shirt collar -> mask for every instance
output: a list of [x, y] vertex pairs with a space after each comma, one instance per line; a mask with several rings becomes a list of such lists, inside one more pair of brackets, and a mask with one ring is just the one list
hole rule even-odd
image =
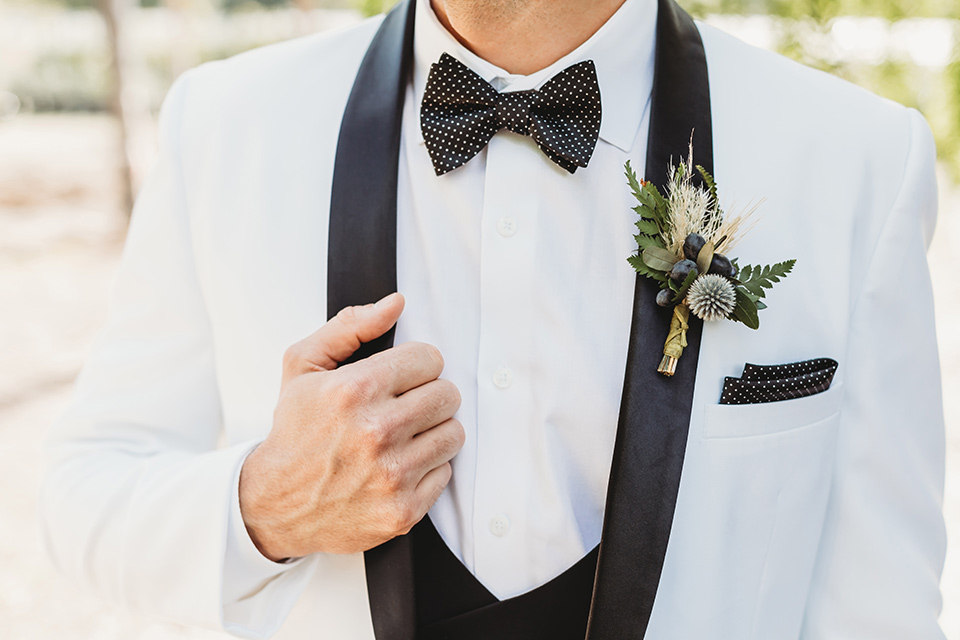
[[600, 138], [624, 151], [629, 151], [633, 144], [652, 91], [657, 13], [657, 0], [626, 0], [616, 13], [589, 39], [573, 51], [548, 67], [529, 75], [511, 74], [471, 52], [452, 36], [438, 20], [428, 0], [415, 0], [417, 4], [415, 19], [413, 93], [418, 111], [431, 65], [445, 52], [456, 58], [500, 91], [518, 91], [538, 88], [555, 75], [569, 66], [585, 60], [594, 60], [601, 94], [602, 112]]

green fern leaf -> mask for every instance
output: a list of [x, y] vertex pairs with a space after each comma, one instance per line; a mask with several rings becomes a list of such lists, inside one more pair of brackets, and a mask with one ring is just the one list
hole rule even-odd
[[627, 160], [624, 167], [626, 177], [630, 188], [636, 198], [640, 201], [641, 186], [635, 172], [632, 168], [629, 160]]
[[797, 260], [789, 260], [787, 261], [762, 267], [758, 266], [754, 267], [749, 265], [745, 266], [738, 277], [739, 282], [748, 291], [759, 298], [765, 297], [765, 289], [770, 289], [784, 277], [791, 272]]
[[713, 177], [702, 165], [697, 165], [696, 168], [702, 177], [709, 191], [711, 208], [719, 208], [719, 203], [717, 187]]
[[652, 203], [652, 209], [654, 215], [663, 228], [665, 222], [669, 217], [668, 205], [667, 201], [657, 188], [653, 183], [648, 182], [643, 186], [644, 192]]
[[639, 254], [635, 254], [628, 257], [627, 259], [630, 264], [638, 274], [651, 278], [660, 282], [666, 282], [668, 278], [666, 273], [652, 269], [645, 264]]
[[636, 226], [640, 233], [650, 236], [656, 236], [660, 234], [660, 228], [656, 221], [648, 218], [643, 218], [636, 222]]
[[641, 234], [633, 235], [639, 247], [639, 253], [642, 253], [646, 249], [650, 247], [655, 247], [659, 249], [664, 249], [665, 247], [663, 240], [658, 236], [649, 236]]
[[632, 168], [630, 161], [628, 159], [624, 166], [624, 172], [629, 186], [635, 197], [639, 198], [640, 186], [635, 172]]

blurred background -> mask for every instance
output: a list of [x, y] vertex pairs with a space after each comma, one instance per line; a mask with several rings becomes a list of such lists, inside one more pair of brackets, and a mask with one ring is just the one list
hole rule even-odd
[[[393, 4], [385, 0], [0, 0], [0, 638], [7, 640], [129, 640], [223, 637], [119, 611], [59, 577], [47, 559], [37, 531], [35, 500], [41, 474], [41, 440], [48, 425], [61, 413], [92, 337], [104, 319], [132, 200], [155, 155], [155, 119], [159, 105], [174, 77], [192, 66], [276, 41], [350, 25]], [[955, 331], [960, 307], [960, 281], [955, 277], [960, 233], [960, 4], [957, 0], [680, 0], [680, 4], [697, 16], [753, 44], [782, 53], [920, 110], [931, 123], [939, 149], [940, 217], [929, 260], [934, 277], [948, 432], [948, 466], [945, 504], [950, 542], [943, 582], [944, 611], [940, 621], [950, 640], [960, 640], [960, 332]]]

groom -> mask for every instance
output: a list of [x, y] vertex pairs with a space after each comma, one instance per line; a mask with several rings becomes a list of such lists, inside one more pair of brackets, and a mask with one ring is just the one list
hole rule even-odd
[[[924, 255], [936, 210], [931, 136], [920, 115], [696, 24], [670, 0], [406, 0], [382, 20], [249, 53], [190, 72], [172, 89], [161, 118], [162, 157], [139, 199], [119, 277], [114, 312], [80, 379], [75, 404], [52, 433], [43, 509], [48, 545], [61, 568], [131, 606], [253, 638], [705, 638], [940, 638], [938, 581], [945, 547], [942, 516], [943, 430], [930, 286]], [[692, 136], [694, 160], [716, 175], [723, 205], [762, 200], [760, 222], [735, 251], [742, 266], [796, 257], [797, 269], [769, 297], [758, 332], [732, 322], [691, 322], [687, 346], [673, 378], [656, 373], [671, 315], [656, 306], [656, 288], [629, 268], [636, 214], [621, 171], [627, 159], [647, 181], [665, 187], [668, 162], [685, 157]], [[720, 404], [725, 378], [746, 376], [745, 362], [773, 365], [751, 389], [781, 394], [778, 401]], [[782, 364], [836, 360], [833, 379], [817, 387]]]

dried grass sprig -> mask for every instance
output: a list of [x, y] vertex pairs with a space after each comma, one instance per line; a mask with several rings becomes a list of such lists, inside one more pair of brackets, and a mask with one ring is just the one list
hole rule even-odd
[[705, 240], [712, 241], [716, 245], [722, 238], [726, 238], [721, 246], [716, 249], [728, 255], [754, 228], [761, 219], [753, 217], [765, 200], [761, 199], [755, 203], [749, 203], [745, 209], [734, 214], [724, 213], [721, 223], [713, 236], [704, 236]]
[[669, 217], [667, 226], [666, 249], [676, 255], [682, 256], [683, 241], [691, 233], [698, 233], [706, 239], [712, 237], [719, 228], [721, 223], [719, 211], [709, 192], [693, 183], [692, 151], [689, 164], [681, 162], [679, 168], [670, 163], [668, 175], [675, 177], [667, 186], [667, 196]]
[[723, 211], [709, 190], [694, 183], [695, 167], [693, 163], [693, 148], [691, 143], [687, 160], [678, 167], [671, 162], [667, 174], [673, 177], [667, 186], [667, 194], [669, 217], [665, 239], [666, 249], [675, 255], [682, 256], [683, 243], [689, 234], [696, 233], [716, 245], [723, 238], [723, 244], [716, 249], [729, 254], [760, 220], [752, 218], [764, 200], [748, 204], [743, 211], [733, 214]]

